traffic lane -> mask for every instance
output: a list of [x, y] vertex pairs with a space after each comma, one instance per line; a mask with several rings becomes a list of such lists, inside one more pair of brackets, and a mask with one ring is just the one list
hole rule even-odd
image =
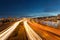
[[34, 31], [35, 30], [36, 33], [40, 35], [43, 39], [50, 40], [54, 40], [52, 39], [59, 40], [60, 40], [60, 37], [59, 37], [54, 34], [48, 32], [37, 27], [38, 26], [33, 26], [29, 23], [28, 23], [31, 27]]
[[27, 35], [25, 29], [23, 25], [23, 23], [20, 23], [14, 31], [9, 37], [7, 40], [28, 40]]
[[24, 26], [29, 39], [30, 40], [42, 40], [42, 38], [37, 34], [36, 33], [28, 24], [27, 21], [24, 21]]
[[36, 26], [41, 29], [43, 30], [48, 31], [60, 36], [60, 30], [58, 29], [57, 29], [47, 26], [35, 23], [36, 22], [32, 22], [28, 21], [31, 25]]
[[5, 31], [1, 34], [0, 35], [0, 39], [2, 40], [6, 40], [14, 30], [19, 24], [19, 23], [23, 21], [17, 21], [19, 22], [15, 22], [11, 27], [10, 25], [10, 28]]

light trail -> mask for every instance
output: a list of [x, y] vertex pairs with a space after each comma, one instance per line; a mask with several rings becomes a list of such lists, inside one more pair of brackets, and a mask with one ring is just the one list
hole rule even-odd
[[14, 30], [19, 24], [19, 23], [23, 21], [23, 20], [16, 22], [15, 24], [11, 26], [8, 30], [4, 31], [1, 35], [0, 33], [0, 40], [6, 40]]
[[[42, 37], [47, 40], [60, 40], [60, 37], [56, 35], [44, 30], [44, 28], [42, 29], [38, 28], [41, 27], [37, 25], [29, 21], [28, 22], [28, 23], [34, 31], [40, 35]], [[57, 31], [59, 32], [58, 29]], [[40, 26], [42, 27], [44, 26]], [[45, 25], [45, 27], [46, 27], [46, 26]]]
[[55, 34], [60, 36], [60, 30], [59, 29], [51, 28], [52, 27], [42, 25], [35, 22], [32, 22], [32, 23], [29, 21], [28, 21], [30, 25], [31, 23], [31, 25], [36, 27], [36, 26], [41, 29], [47, 31], [48, 31]]
[[36, 32], [32, 30], [34, 29], [31, 29], [27, 22], [28, 21], [24, 21], [24, 26], [26, 30], [27, 34], [29, 40], [42, 40], [42, 38], [37, 34], [36, 33]]

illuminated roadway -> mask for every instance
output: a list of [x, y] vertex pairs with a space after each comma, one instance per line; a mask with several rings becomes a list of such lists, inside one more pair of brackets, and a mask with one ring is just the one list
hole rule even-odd
[[0, 40], [6, 40], [14, 30], [19, 24], [21, 21], [22, 23], [22, 20], [15, 23], [15, 24], [11, 26], [8, 30], [4, 31], [1, 35], [0, 33]]
[[26, 31], [29, 38], [29, 40], [42, 40], [42, 38], [37, 34], [35, 33], [37, 32], [33, 31], [33, 29], [28, 25], [27, 21], [24, 21], [24, 26]]
[[51, 32], [60, 36], [60, 30], [58, 29], [53, 28], [46, 26], [39, 24], [38, 24], [34, 22], [32, 23], [31, 21], [30, 24], [39, 28], [43, 30]]
[[4, 32], [0, 34], [0, 40], [6, 40], [11, 34], [14, 30], [19, 24], [21, 22], [23, 22], [24, 26], [25, 29], [27, 34], [28, 40], [60, 40], [60, 30], [58, 29], [57, 29], [47, 26], [40, 24], [39, 24], [35, 22], [33, 22], [27, 19], [23, 20], [25, 21], [22, 20], [17, 22], [5, 31]]
[[39, 24], [38, 24], [35, 22], [28, 21], [28, 23], [31, 27], [33, 29], [37, 32], [35, 33], [38, 33], [43, 39], [48, 40], [60, 40], [60, 30], [53, 28], [51, 28], [51, 27]]

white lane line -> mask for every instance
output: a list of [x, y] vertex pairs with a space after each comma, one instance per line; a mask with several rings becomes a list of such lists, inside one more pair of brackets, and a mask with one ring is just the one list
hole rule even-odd
[[0, 40], [6, 40], [14, 30], [19, 24], [21, 21], [22, 23], [22, 20], [17, 22], [13, 25], [7, 30], [1, 34], [0, 35]]
[[34, 31], [32, 30], [34, 29], [31, 29], [27, 22], [28, 21], [24, 21], [24, 26], [28, 36], [29, 40], [42, 40], [42, 38]]

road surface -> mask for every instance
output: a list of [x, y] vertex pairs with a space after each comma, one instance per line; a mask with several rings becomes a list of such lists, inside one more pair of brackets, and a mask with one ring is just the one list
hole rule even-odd
[[[40, 35], [43, 39], [48, 40], [54, 40], [52, 39], [56, 40], [60, 40], [60, 30], [59, 30], [49, 27], [42, 25], [36, 24], [38, 23], [28, 21], [28, 23], [31, 27], [32, 29], [36, 31], [36, 33]], [[57, 37], [57, 35], [58, 35], [58, 36]]]
[[42, 38], [37, 34], [32, 30], [34, 29], [31, 29], [29, 25], [28, 26], [27, 21], [24, 21], [24, 26], [26, 30], [27, 34], [29, 38], [29, 40], [42, 40]]
[[[18, 36], [17, 37], [19, 38], [20, 37], [20, 39], [19, 40], [24, 40], [25, 37], [25, 40], [26, 40], [27, 37], [27, 40], [60, 40], [60, 30], [59, 29], [56, 29], [48, 26], [45, 26], [46, 25], [39, 24], [35, 22], [30, 21], [31, 20], [25, 19], [24, 21], [19, 21], [17, 22], [6, 30], [7, 30], [3, 31], [3, 33], [0, 34], [0, 40], [6, 40], [8, 37], [10, 38], [9, 36], [11, 35], [11, 34], [15, 29], [19, 25], [23, 27], [18, 27], [17, 29], [19, 29], [19, 30], [17, 30], [18, 32], [17, 34]], [[23, 24], [21, 25], [20, 22], [23, 22]], [[28, 36], [26, 37], [26, 35]], [[13, 38], [14, 38], [14, 35]], [[15, 40], [15, 39], [12, 39]], [[25, 25], [23, 26], [23, 25]], [[24, 29], [24, 28], [26, 28]], [[24, 34], [26, 34], [24, 35]], [[25, 33], [26, 32], [26, 33]], [[14, 33], [13, 33], [14, 34]], [[17, 40], [17, 39], [16, 40]]]
[[8, 30], [4, 31], [1, 35], [0, 33], [0, 40], [6, 40], [14, 30], [19, 24], [21, 21], [22, 23], [22, 20], [15, 23], [15, 24], [11, 26]]

